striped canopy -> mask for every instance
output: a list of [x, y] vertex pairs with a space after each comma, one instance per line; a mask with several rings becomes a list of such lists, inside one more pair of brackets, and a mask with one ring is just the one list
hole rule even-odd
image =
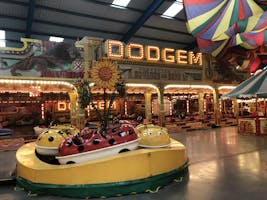
[[223, 99], [232, 98], [230, 99], [237, 98], [243, 98], [262, 97], [267, 97], [267, 69], [264, 69], [263, 71], [251, 77], [245, 81], [243, 82], [230, 92], [223, 95], [222, 98]]
[[183, 0], [187, 21], [187, 27], [197, 40], [199, 49], [203, 52], [210, 53], [216, 57], [222, 58], [231, 47], [240, 46], [246, 49], [254, 49], [259, 46], [267, 44], [267, 33], [266, 29], [267, 25], [267, 12], [265, 12], [266, 4], [266, 0], [189, 0]]

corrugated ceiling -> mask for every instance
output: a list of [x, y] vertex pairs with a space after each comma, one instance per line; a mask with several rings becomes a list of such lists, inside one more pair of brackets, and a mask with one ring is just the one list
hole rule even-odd
[[[48, 40], [50, 35], [64, 37], [66, 42], [74, 41], [84, 36], [99, 37], [106, 39], [124, 40], [128, 37], [130, 42], [137, 42], [143, 44], [147, 44], [156, 45], [162, 47], [170, 47], [178, 49], [191, 49], [196, 47], [195, 39], [187, 32], [185, 24], [185, 19], [183, 10], [173, 19], [162, 18], [160, 15], [172, 4], [173, 0], [145, 0], [132, 0], [126, 9], [120, 9], [109, 6], [113, 0], [20, 0], [0, 0], [0, 29], [6, 30], [7, 46], [17, 46], [21, 45], [19, 41], [21, 37], [29, 37], [44, 40]], [[151, 7], [158, 4], [159, 6], [154, 11]], [[142, 17], [148, 15], [147, 19], [142, 21]]]

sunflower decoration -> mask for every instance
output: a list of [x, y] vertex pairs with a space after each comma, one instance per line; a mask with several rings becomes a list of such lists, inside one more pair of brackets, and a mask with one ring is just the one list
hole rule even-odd
[[107, 60], [103, 60], [105, 61], [100, 61], [95, 63], [92, 67], [91, 70], [91, 74], [92, 82], [94, 82], [98, 88], [110, 89], [114, 88], [117, 82], [119, 81], [120, 77], [120, 72], [119, 74], [117, 63]]

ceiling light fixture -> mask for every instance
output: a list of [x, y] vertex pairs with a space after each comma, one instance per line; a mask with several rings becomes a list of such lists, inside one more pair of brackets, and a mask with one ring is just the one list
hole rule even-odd
[[64, 40], [64, 38], [60, 37], [50, 36], [49, 41], [58, 42], [63, 42]]
[[0, 30], [0, 47], [6, 47], [6, 40], [5, 42], [6, 37], [5, 30]]
[[131, 1], [129, 0], [114, 0], [111, 5], [111, 6], [116, 8], [125, 9], [129, 3]]

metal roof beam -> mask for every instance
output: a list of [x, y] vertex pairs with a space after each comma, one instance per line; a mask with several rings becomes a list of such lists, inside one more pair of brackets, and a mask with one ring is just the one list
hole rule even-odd
[[26, 27], [26, 31], [25, 36], [26, 38], [30, 38], [31, 36], [32, 29], [33, 19], [35, 6], [36, 0], [29, 0], [28, 12], [27, 16]]
[[135, 23], [125, 35], [125, 36], [122, 37], [121, 40], [122, 41], [126, 43], [131, 39], [131, 38], [139, 29], [146, 21], [158, 8], [164, 1], [165, 0], [154, 0], [153, 2], [148, 8], [145, 12]]
[[[97, 0], [83, 0], [88, 2], [90, 3], [94, 3], [100, 5], [110, 6], [110, 3], [108, 2], [104, 2]], [[140, 13], [144, 13], [144, 10], [131, 7], [127, 6], [127, 10], [128, 10]], [[177, 18], [178, 17], [174, 17], [173, 20], [179, 21], [182, 22], [186, 22], [186, 20]], [[155, 12], [152, 14], [156, 16], [161, 16], [161, 13]], [[167, 2], [173, 2], [173, 0], [164, 0]], [[1, 1], [3, 0], [0, 0]]]
[[[46, 6], [40, 5], [37, 3], [35, 6], [35, 10], [38, 9], [42, 9], [59, 13], [82, 17], [93, 19], [102, 20], [106, 21], [111, 22], [128, 25], [133, 26], [133, 23], [132, 23], [125, 21], [114, 19], [106, 18], [108, 17], [90, 15], [88, 14], [75, 12], [67, 10], [57, 9], [59, 8], [54, 8]], [[157, 27], [148, 25], [144, 25], [141, 27], [157, 30], [162, 31], [166, 31], [171, 33], [180, 34], [188, 36], [192, 36], [189, 33], [175, 30], [168, 29], [160, 27]], [[18, 4], [22, 6], [28, 7], [29, 4], [27, 3], [15, 1], [5, 0], [0, 0], [0, 2], [3, 2], [11, 4]], [[108, 3], [104, 3], [104, 5], [109, 5]], [[0, 15], [0, 17], [5, 17], [4, 15]], [[13, 18], [13, 16], [10, 16], [10, 18]], [[183, 20], [180, 21], [184, 22]], [[97, 0], [96, 2], [98, 3]], [[33, 22], [35, 21], [34, 19]], [[127, 9], [129, 9], [128, 7]], [[8, 16], [7, 14], [6, 16]]]
[[[141, 36], [135, 36], [135, 38], [144, 39], [153, 41], [169, 43], [173, 44], [182, 45], [188, 45], [188, 43], [180, 42], [182, 41], [177, 41], [165, 40], [157, 38], [153, 38]], [[84, 37], [82, 36], [76, 36], [76, 37], [69, 35], [59, 34], [61, 35], [55, 34], [54, 35], [56, 36], [63, 37], [68, 39], [77, 40], [78, 37]], [[6, 31], [14, 32], [19, 33], [24, 33], [24, 31], [20, 29], [12, 28], [5, 28]], [[32, 31], [32, 34], [44, 36], [48, 36], [48, 33], [44, 32], [42, 32]], [[98, 32], [103, 32], [100, 30], [92, 30], [88, 29], [89, 31]], [[60, 26], [59, 24], [58, 26]], [[119, 33], [118, 34], [119, 36]]]

